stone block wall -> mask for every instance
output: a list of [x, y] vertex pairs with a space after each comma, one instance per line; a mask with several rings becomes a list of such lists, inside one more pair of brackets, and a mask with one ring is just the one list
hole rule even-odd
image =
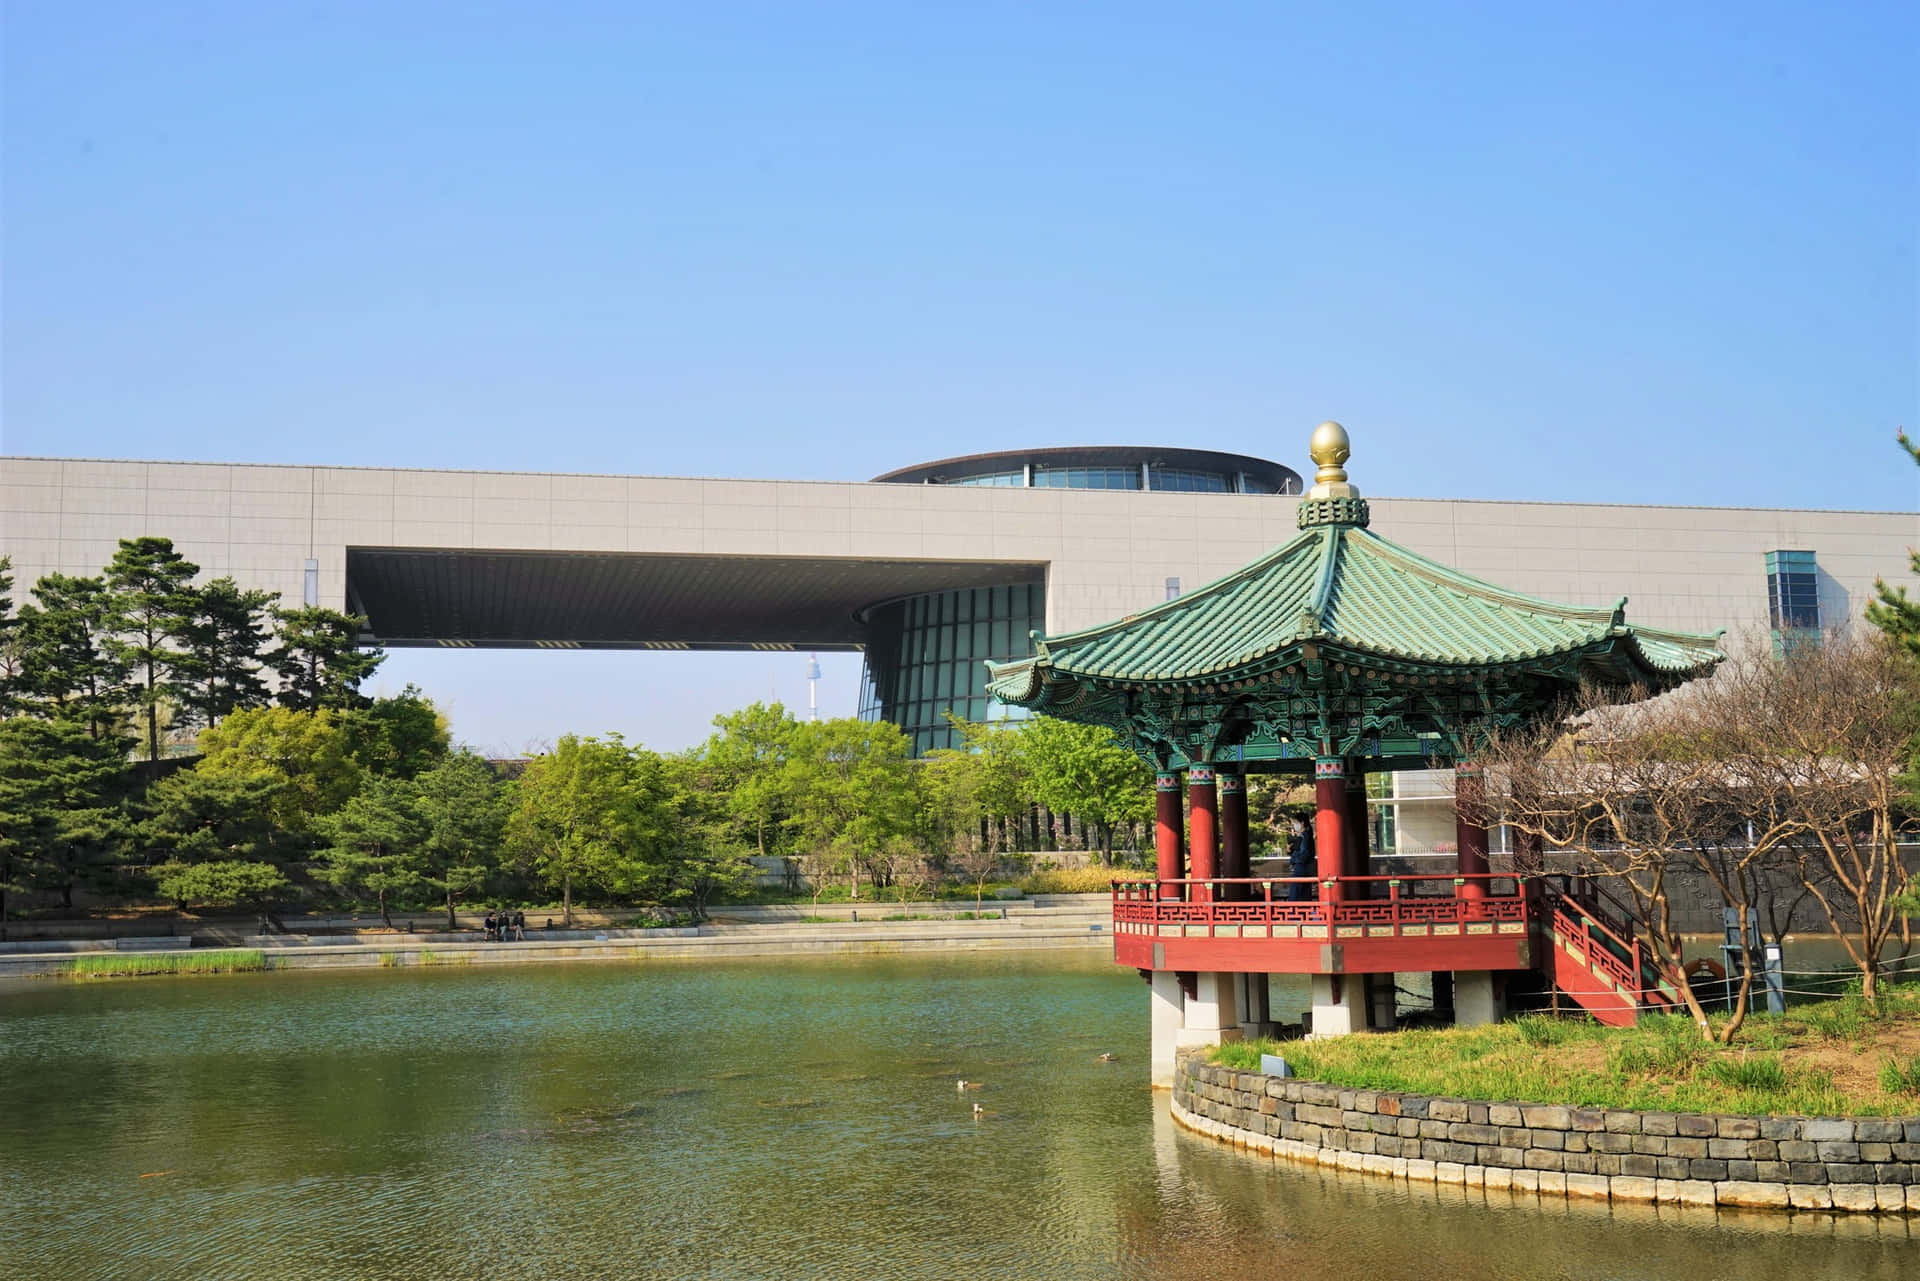
[[1829, 1118], [1711, 1115], [1464, 1100], [1395, 1092], [1351, 1089], [1211, 1065], [1200, 1051], [1182, 1055], [1175, 1073], [1172, 1116], [1191, 1129], [1270, 1155], [1388, 1177], [1610, 1201], [1783, 1209], [1920, 1213], [1920, 1118]]

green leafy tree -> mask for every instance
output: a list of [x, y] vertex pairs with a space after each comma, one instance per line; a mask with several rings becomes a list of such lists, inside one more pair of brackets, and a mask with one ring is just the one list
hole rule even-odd
[[406, 893], [422, 883], [413, 861], [430, 828], [419, 806], [417, 789], [406, 780], [375, 775], [368, 777], [363, 788], [338, 811], [319, 820], [318, 828], [328, 843], [318, 854], [324, 878], [339, 887], [374, 894], [383, 924], [391, 929], [390, 902], [393, 895]]
[[563, 736], [552, 752], [531, 759], [515, 787], [515, 803], [508, 820], [508, 841], [542, 882], [562, 895], [563, 921], [570, 926], [575, 886], [617, 893], [634, 893], [657, 883], [660, 866], [659, 758], [627, 746], [617, 733], [606, 738]]
[[297, 710], [341, 709], [363, 706], [366, 702], [358, 687], [384, 662], [385, 652], [377, 648], [361, 648], [358, 641], [367, 619], [316, 606], [273, 610], [278, 644], [267, 656], [267, 664], [280, 676], [280, 705]]
[[276, 707], [237, 711], [200, 735], [201, 760], [194, 772], [210, 777], [235, 776], [278, 783], [267, 812], [277, 830], [298, 836], [314, 831], [314, 821], [341, 808], [359, 789], [363, 773], [352, 757], [348, 740], [331, 711], [305, 712]]
[[187, 631], [196, 607], [192, 581], [199, 568], [176, 552], [170, 539], [146, 536], [121, 540], [104, 576], [107, 589], [106, 648], [134, 677], [134, 700], [145, 722], [148, 760], [160, 759], [159, 729], [160, 707], [163, 702], [177, 702], [184, 654], [176, 644]]
[[461, 898], [481, 891], [499, 863], [505, 823], [512, 802], [508, 789], [485, 760], [467, 750], [452, 754], [414, 779], [418, 810], [425, 824], [425, 837], [415, 846], [411, 867], [420, 881], [444, 897], [449, 929], [456, 925], [455, 904]]
[[223, 576], [207, 583], [194, 594], [192, 611], [186, 618], [179, 637], [181, 649], [176, 668], [180, 683], [179, 700], [189, 722], [212, 727], [235, 710], [266, 706], [272, 700], [262, 670], [269, 634], [266, 624], [267, 611], [276, 598], [273, 592], [241, 590], [232, 578]]
[[687, 905], [696, 921], [708, 919], [708, 906], [716, 897], [744, 892], [752, 887], [759, 872], [752, 860], [753, 848], [737, 836], [737, 816], [730, 811], [728, 795], [711, 787], [710, 763], [697, 755], [666, 758], [662, 771], [663, 843], [668, 901]]
[[833, 850], [845, 858], [840, 866], [850, 874], [852, 895], [858, 898], [861, 870], [879, 856], [889, 840], [912, 832], [919, 805], [911, 741], [900, 728], [887, 722], [838, 718], [797, 724], [793, 748], [784, 768], [794, 811], [787, 821], [805, 851]]
[[1114, 832], [1120, 825], [1146, 821], [1152, 815], [1152, 775], [1139, 757], [1127, 750], [1107, 727], [1080, 724], [1043, 716], [1028, 723], [1022, 733], [1022, 749], [1034, 799], [1054, 812], [1076, 814], [1094, 830], [1103, 863], [1111, 866]]
[[73, 889], [82, 884], [105, 884], [117, 868], [124, 835], [124, 805], [131, 781], [125, 738], [95, 736], [90, 726], [76, 717], [14, 717], [0, 722], [0, 926], [5, 922], [10, 896], [26, 888], [59, 892], [63, 905], [71, 909]]
[[797, 722], [782, 704], [757, 702], [746, 708], [713, 718], [716, 731], [702, 749], [705, 785], [720, 795], [731, 830], [729, 839], [749, 842], [761, 856], [786, 855], [792, 839], [784, 824], [792, 809], [791, 776], [786, 767], [793, 750]]
[[374, 774], [411, 779], [445, 761], [450, 749], [450, 734], [447, 720], [418, 688], [409, 683], [400, 694], [375, 699], [363, 707], [350, 708], [338, 714], [339, 722], [349, 742], [352, 755], [364, 769]]
[[108, 633], [108, 597], [103, 579], [52, 574], [40, 578], [33, 589], [34, 602], [21, 608], [13, 639], [17, 654], [15, 693], [28, 710], [51, 716], [72, 716], [84, 721], [95, 738], [112, 738], [125, 715], [127, 669], [106, 644]]

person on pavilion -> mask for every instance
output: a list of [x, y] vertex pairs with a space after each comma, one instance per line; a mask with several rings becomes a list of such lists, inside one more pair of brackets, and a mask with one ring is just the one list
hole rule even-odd
[[[1294, 878], [1309, 878], [1315, 875], [1316, 855], [1313, 827], [1295, 814], [1288, 819], [1291, 833], [1288, 849], [1289, 861], [1289, 875]], [[1314, 898], [1313, 886], [1303, 880], [1296, 879], [1288, 888], [1287, 898], [1292, 901], [1303, 901]]]

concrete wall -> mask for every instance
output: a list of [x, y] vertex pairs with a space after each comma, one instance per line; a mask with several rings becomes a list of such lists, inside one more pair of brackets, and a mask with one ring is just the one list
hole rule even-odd
[[1447, 1099], [1406, 1093], [1349, 1089], [1219, 1067], [1191, 1053], [1180, 1058], [1172, 1104], [1175, 1119], [1206, 1134], [1270, 1155], [1388, 1177], [1561, 1197], [1706, 1206], [1870, 1212], [1920, 1212], [1920, 1118], [1844, 1118], [1718, 1116]]
[[[320, 562], [320, 604], [345, 605], [345, 550], [348, 546], [1045, 562], [1049, 565], [1048, 630], [1090, 626], [1162, 600], [1169, 576], [1189, 591], [1293, 537], [1295, 497], [573, 475], [0, 457], [0, 550], [11, 555], [23, 588], [44, 572], [98, 573], [121, 537], [164, 533], [206, 571], [300, 600], [304, 561]], [[1765, 624], [1765, 550], [1811, 548], [1820, 563], [1824, 617], [1857, 617], [1877, 575], [1903, 576], [1907, 546], [1920, 541], [1920, 519], [1913, 514], [1392, 499], [1373, 500], [1373, 529], [1441, 562], [1522, 591], [1582, 604], [1607, 604], [1626, 594], [1633, 622], [1698, 630]]]

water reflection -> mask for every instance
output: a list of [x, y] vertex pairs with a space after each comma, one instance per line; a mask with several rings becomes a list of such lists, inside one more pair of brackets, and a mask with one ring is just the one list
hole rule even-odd
[[949, 957], [281, 975], [72, 986], [39, 983], [0, 994], [0, 1276], [465, 1277], [526, 1270], [547, 1277], [1400, 1277], [1897, 1277], [1915, 1258], [1902, 1222], [1675, 1217], [1342, 1178], [1249, 1155], [1176, 1130], [1147, 1088], [1145, 988], [1100, 958], [1051, 954]]

